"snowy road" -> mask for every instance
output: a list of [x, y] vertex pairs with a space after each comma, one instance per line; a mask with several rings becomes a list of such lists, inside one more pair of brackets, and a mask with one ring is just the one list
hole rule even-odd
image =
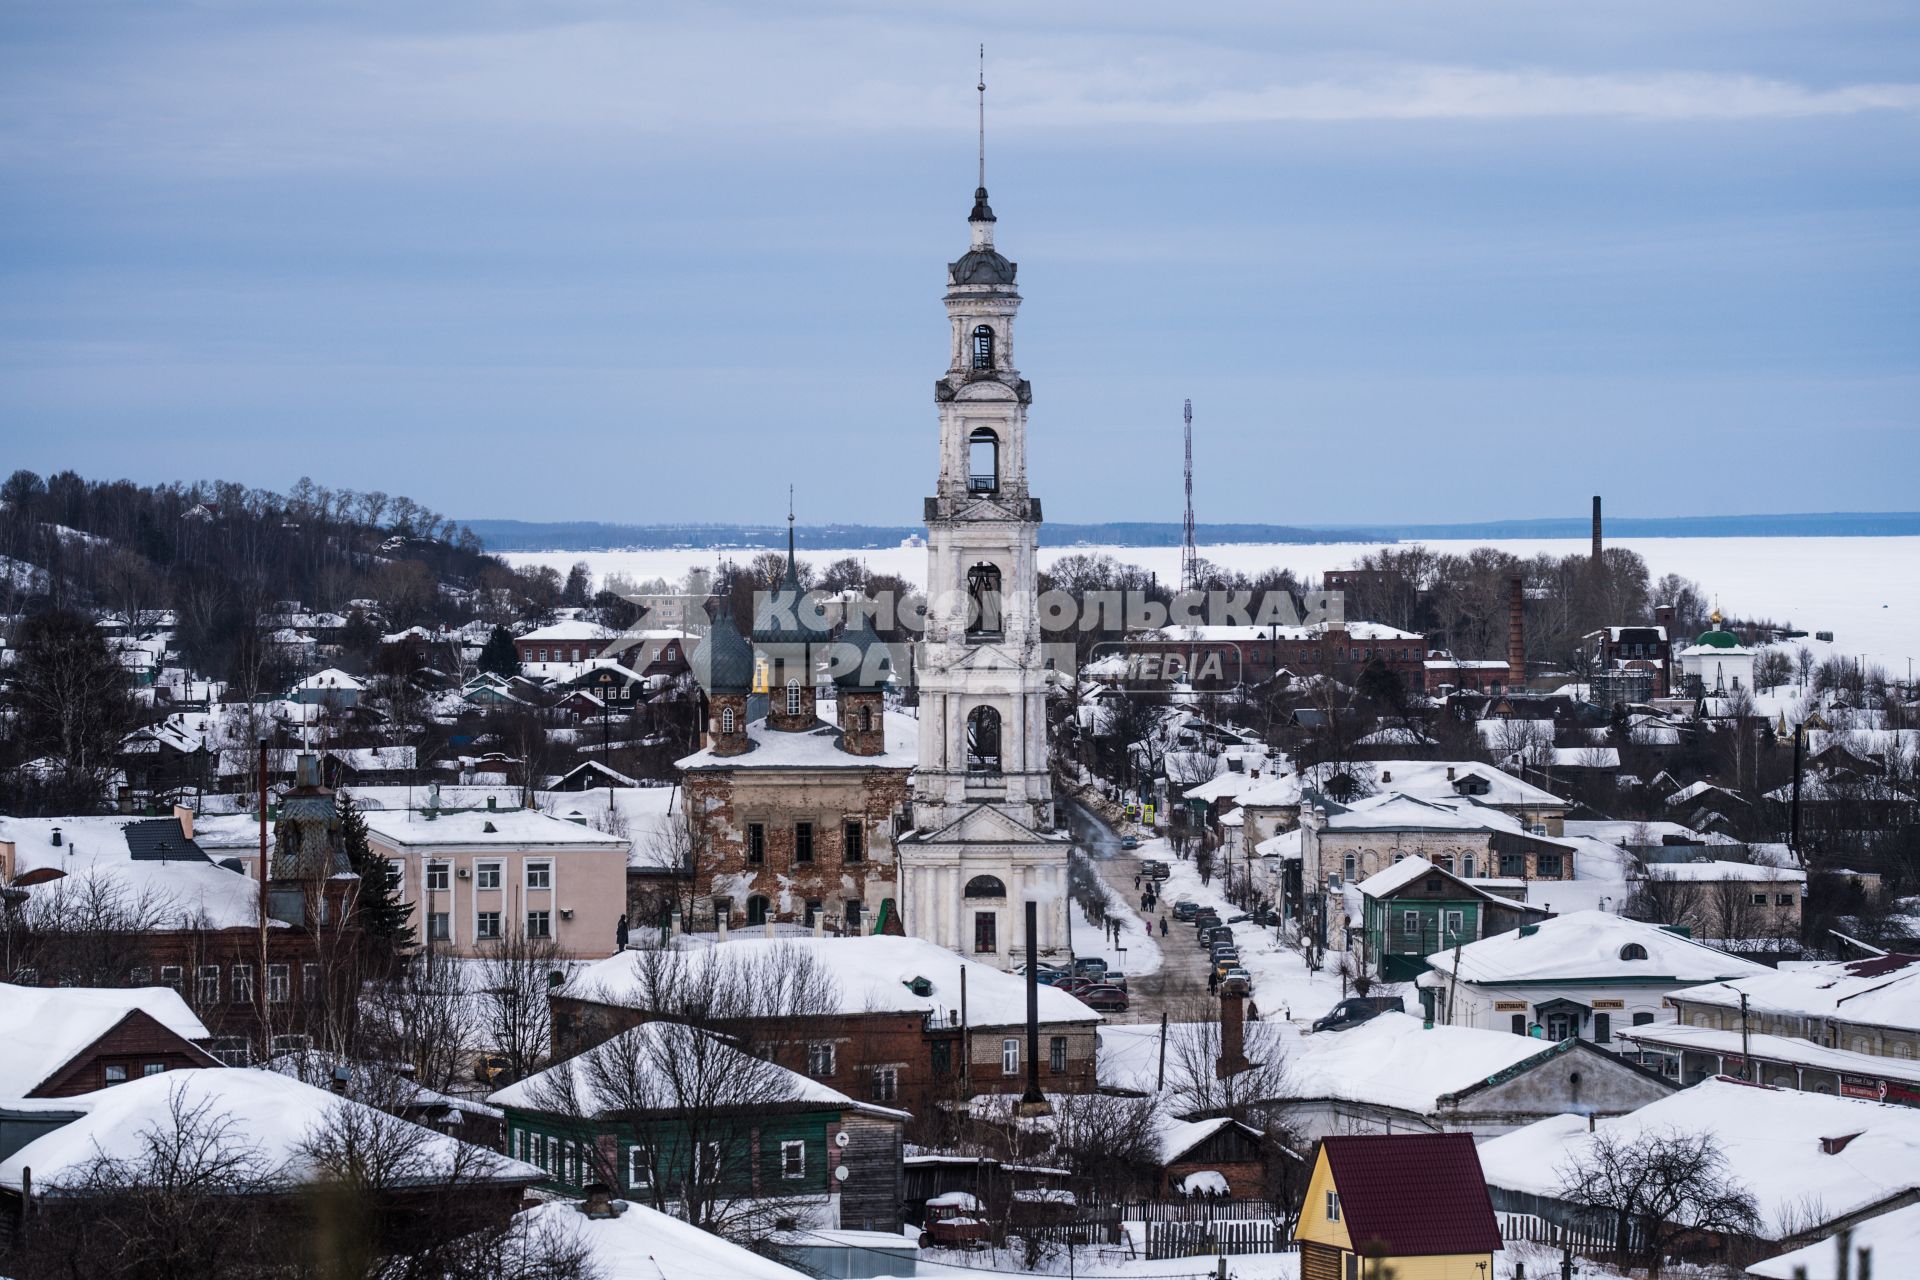
[[[1122, 919], [1127, 951], [1122, 969], [1129, 977], [1130, 1007], [1126, 1013], [1108, 1015], [1109, 1022], [1156, 1022], [1164, 1011], [1176, 1020], [1194, 1016], [1194, 1002], [1207, 999], [1205, 960], [1194, 942], [1191, 928], [1171, 919], [1172, 896], [1164, 896], [1151, 919], [1139, 907], [1144, 879], [1139, 876], [1142, 857], [1172, 860], [1164, 841], [1149, 840], [1137, 851], [1122, 850], [1119, 836], [1091, 810], [1076, 802], [1068, 802], [1068, 812], [1078, 846], [1085, 850], [1109, 889], [1114, 913]], [[1116, 963], [1120, 959], [1110, 944], [1102, 944], [1098, 927], [1087, 923], [1077, 906], [1071, 908], [1076, 955], [1101, 955]], [[1158, 934], [1158, 920], [1165, 915], [1170, 929], [1165, 939]], [[1143, 960], [1143, 942], [1154, 958]]]

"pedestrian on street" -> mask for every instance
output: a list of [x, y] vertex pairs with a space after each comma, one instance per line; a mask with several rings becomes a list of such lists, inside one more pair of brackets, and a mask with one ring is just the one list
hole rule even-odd
[[1134, 882], [1136, 890], [1141, 889], [1141, 876], [1137, 873], [1134, 878]]
[[1219, 978], [1217, 969], [1210, 969], [1208, 978], [1209, 994], [1212, 995], [1217, 994], [1219, 983]]
[[1256, 1004], [1250, 997], [1247, 1004], [1247, 1020], [1256, 1022], [1259, 1021], [1259, 1013]]
[[1168, 932], [1168, 923], [1167, 919], [1164, 915], [1160, 918], [1159, 925], [1159, 930], [1162, 937], [1166, 936]]

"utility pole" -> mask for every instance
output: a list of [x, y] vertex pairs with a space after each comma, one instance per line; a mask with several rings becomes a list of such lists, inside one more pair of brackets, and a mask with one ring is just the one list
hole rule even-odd
[[1743, 991], [1739, 993], [1741, 1013], [1742, 1056], [1741, 1080], [1752, 1080], [1752, 1068], [1750, 1050], [1749, 1019], [1749, 995]]
[[1793, 746], [1794, 750], [1790, 824], [1790, 837], [1789, 846], [1793, 853], [1804, 862], [1800, 847], [1801, 790], [1804, 735], [1804, 723], [1797, 723], [1794, 728]]

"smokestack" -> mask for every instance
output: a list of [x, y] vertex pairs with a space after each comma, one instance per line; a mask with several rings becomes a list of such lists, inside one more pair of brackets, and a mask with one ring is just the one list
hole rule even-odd
[[1225, 1079], [1247, 1069], [1251, 1066], [1244, 1053], [1244, 1018], [1243, 999], [1240, 995], [1223, 994], [1220, 998], [1220, 1049], [1216, 1067], [1216, 1078]]
[[1596, 562], [1600, 561], [1603, 549], [1602, 534], [1602, 496], [1594, 495], [1592, 501], [1592, 559]]
[[1524, 585], [1522, 577], [1514, 576], [1510, 581], [1508, 658], [1508, 687], [1510, 691], [1524, 689], [1526, 685], [1524, 626]]

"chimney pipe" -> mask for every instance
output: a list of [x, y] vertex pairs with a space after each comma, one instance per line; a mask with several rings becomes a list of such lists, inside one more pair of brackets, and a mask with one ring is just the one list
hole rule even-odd
[[1592, 499], [1592, 558], [1596, 564], [1601, 560], [1603, 547], [1602, 536], [1602, 496], [1594, 495]]
[[1027, 1086], [1021, 1102], [1021, 1113], [1027, 1115], [1047, 1114], [1050, 1110], [1038, 1083], [1038, 1048], [1039, 1038], [1037, 962], [1037, 902], [1030, 900], [1025, 903], [1026, 964], [1026, 990]]
[[1524, 582], [1522, 577], [1516, 575], [1510, 579], [1508, 657], [1508, 691], [1524, 690], [1526, 684], [1526, 674], [1524, 628]]

